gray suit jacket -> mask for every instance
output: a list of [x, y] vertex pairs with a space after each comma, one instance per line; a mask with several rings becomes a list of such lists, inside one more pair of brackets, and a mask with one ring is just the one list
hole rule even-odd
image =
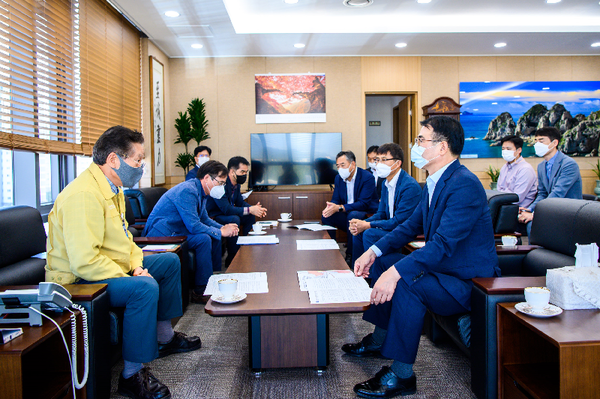
[[571, 158], [559, 151], [556, 156], [551, 172], [550, 180], [548, 180], [546, 173], [546, 160], [540, 163], [537, 168], [538, 180], [538, 192], [536, 198], [529, 208], [533, 212], [538, 202], [548, 198], [565, 198], [582, 199], [582, 181], [580, 171], [576, 162]]

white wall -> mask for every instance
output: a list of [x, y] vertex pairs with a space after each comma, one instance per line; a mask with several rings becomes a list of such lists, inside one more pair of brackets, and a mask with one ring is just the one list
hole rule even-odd
[[[393, 108], [406, 97], [404, 96], [366, 96], [366, 149], [373, 145], [380, 145], [393, 141]], [[380, 121], [382, 126], [369, 126], [369, 121]]]

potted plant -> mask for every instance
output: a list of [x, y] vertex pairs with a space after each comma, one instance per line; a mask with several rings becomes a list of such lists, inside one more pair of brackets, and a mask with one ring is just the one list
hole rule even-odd
[[497, 182], [499, 177], [500, 171], [500, 169], [495, 168], [490, 165], [486, 171], [485, 171], [488, 176], [490, 177], [491, 181], [490, 185], [490, 189], [495, 190], [497, 189]]
[[594, 192], [598, 198], [599, 196], [600, 198], [600, 159], [598, 159], [596, 164], [595, 165], [594, 164], [592, 169], [595, 174], [596, 174], [597, 178], [596, 183], [596, 187], [594, 188]]
[[208, 121], [206, 117], [205, 104], [203, 99], [194, 98], [189, 104], [186, 112], [178, 112], [179, 116], [175, 121], [175, 125], [178, 135], [174, 143], [176, 144], [183, 143], [185, 147], [185, 152], [178, 154], [175, 164], [183, 169], [187, 175], [190, 168], [193, 167], [195, 162], [194, 157], [188, 150], [188, 144], [193, 138], [199, 146], [201, 142], [210, 138], [209, 134], [206, 130], [208, 126]]

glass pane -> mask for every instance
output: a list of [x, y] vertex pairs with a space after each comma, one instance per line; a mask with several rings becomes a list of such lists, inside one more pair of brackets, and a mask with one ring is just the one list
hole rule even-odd
[[0, 149], [0, 187], [2, 193], [0, 197], [0, 207], [5, 207], [14, 205], [13, 180], [12, 153], [10, 150]]
[[51, 204], [53, 202], [52, 195], [52, 179], [51, 158], [51, 154], [39, 154], [39, 172], [40, 184], [39, 188], [40, 200], [40, 204], [43, 205]]
[[78, 176], [90, 166], [93, 161], [93, 157], [77, 156], [76, 159], [76, 172], [77, 176]]

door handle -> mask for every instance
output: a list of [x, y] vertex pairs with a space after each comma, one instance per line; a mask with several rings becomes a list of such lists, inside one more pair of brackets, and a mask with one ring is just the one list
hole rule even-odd
[[291, 197], [287, 196], [289, 197], [278, 197], [278, 199], [282, 200], [287, 199], [291, 199]]
[[294, 198], [299, 199], [308, 199], [308, 196], [297, 196]]

